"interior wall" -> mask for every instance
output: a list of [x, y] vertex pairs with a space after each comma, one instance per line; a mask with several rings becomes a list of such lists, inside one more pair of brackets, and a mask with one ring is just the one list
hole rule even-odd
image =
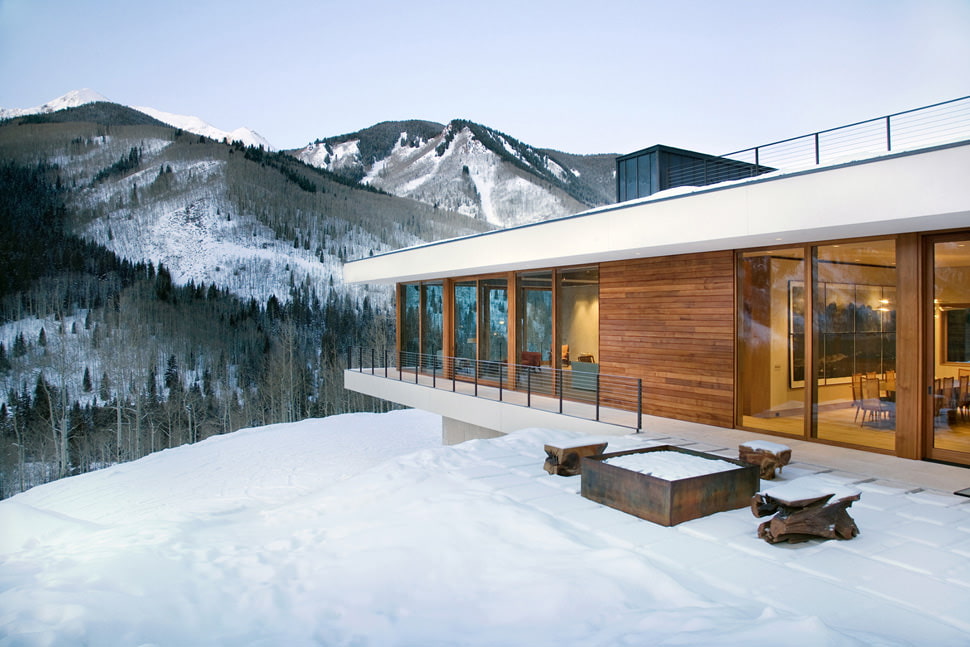
[[596, 362], [600, 360], [599, 337], [599, 290], [597, 285], [582, 285], [560, 290], [559, 297], [559, 307], [560, 313], [559, 331], [560, 343], [569, 345], [570, 359], [576, 362], [581, 354], [591, 354]]

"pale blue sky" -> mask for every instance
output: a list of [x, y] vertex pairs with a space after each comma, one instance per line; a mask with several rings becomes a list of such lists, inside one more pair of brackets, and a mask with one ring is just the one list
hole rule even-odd
[[316, 138], [354, 131], [381, 121], [416, 118], [440, 121], [463, 117], [496, 128], [529, 144], [577, 153], [628, 152], [658, 143], [722, 153], [970, 94], [970, 0], [653, 1], [493, 0], [489, 2], [350, 0], [207, 1], [203, 0], [0, 0], [0, 107], [36, 106], [74, 89], [89, 87], [117, 102], [201, 117], [218, 128], [252, 127], [280, 148], [299, 147]]

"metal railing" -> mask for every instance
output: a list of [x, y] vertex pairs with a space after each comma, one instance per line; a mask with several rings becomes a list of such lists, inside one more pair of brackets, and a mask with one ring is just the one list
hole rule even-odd
[[792, 171], [870, 158], [884, 154], [970, 140], [970, 95], [955, 99], [737, 151], [677, 169], [676, 185], [702, 186], [759, 175], [776, 170]]
[[443, 389], [507, 403], [640, 430], [642, 426], [642, 379], [604, 374], [592, 369], [594, 365], [578, 362], [567, 368], [513, 364], [502, 362], [351, 346], [347, 351], [347, 369], [438, 389]]

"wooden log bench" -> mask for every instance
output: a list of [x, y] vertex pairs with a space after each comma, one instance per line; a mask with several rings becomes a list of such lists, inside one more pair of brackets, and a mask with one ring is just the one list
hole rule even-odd
[[776, 469], [780, 472], [782, 468], [791, 461], [791, 450], [788, 446], [767, 441], [755, 440], [739, 444], [739, 460], [746, 463], [760, 466], [760, 479], [773, 480], [776, 474]]
[[564, 476], [572, 476], [580, 474], [581, 470], [580, 462], [582, 457], [601, 455], [607, 446], [607, 442], [591, 442], [586, 440], [573, 443], [557, 444], [545, 444], [544, 449], [547, 456], [544, 463], [544, 468], [549, 474]]
[[794, 482], [763, 492], [756, 493], [750, 504], [754, 515], [759, 518], [774, 514], [773, 518], [760, 524], [758, 528], [758, 536], [769, 543], [789, 542], [797, 543], [816, 538], [833, 539], [850, 539], [859, 534], [859, 528], [846, 510], [853, 502], [859, 500], [861, 495], [858, 491], [848, 491], [838, 492], [817, 487], [805, 487]]

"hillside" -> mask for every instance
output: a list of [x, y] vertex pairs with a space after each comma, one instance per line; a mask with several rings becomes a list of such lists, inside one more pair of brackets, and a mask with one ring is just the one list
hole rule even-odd
[[0, 125], [0, 159], [30, 165], [43, 161], [56, 165], [60, 182], [70, 189], [65, 199], [71, 231], [133, 262], [165, 263], [177, 284], [208, 283], [223, 287], [243, 298], [264, 302], [272, 295], [285, 302], [294, 286], [306, 286], [317, 298], [325, 298], [328, 287], [340, 283], [343, 260], [448, 237], [484, 231], [490, 227], [470, 218], [420, 203], [366, 190], [332, 174], [305, 165], [288, 156], [239, 145], [230, 146], [175, 129], [131, 108], [100, 102], [51, 113], [24, 116]]
[[490, 228], [480, 221], [360, 186], [278, 152], [221, 143], [171, 127], [126, 106], [97, 102], [53, 112], [27, 115], [0, 123], [0, 467], [0, 498], [51, 479], [86, 471], [251, 424], [287, 421], [384, 405], [343, 392], [340, 368], [344, 350], [353, 343], [381, 347], [394, 343], [388, 288], [341, 285], [343, 259]]
[[455, 120], [446, 125], [423, 121], [412, 120], [382, 123], [355, 133], [321, 139], [292, 154], [307, 163], [398, 196], [407, 197], [464, 214], [503, 227], [560, 217], [612, 202], [614, 194], [614, 155], [581, 156], [534, 148], [496, 130], [464, 120]]
[[491, 129], [468, 122], [384, 122], [355, 137], [333, 138], [316, 146], [315, 165], [265, 147], [212, 139], [165, 122], [165, 113], [114, 104], [86, 90], [30, 109], [3, 111], [0, 126], [0, 350], [0, 498], [53, 479], [85, 472], [244, 426], [389, 406], [342, 390], [341, 361], [348, 346], [394, 347], [394, 319], [387, 286], [342, 285], [342, 262], [394, 249], [578, 211], [606, 194], [605, 158], [536, 150]]

